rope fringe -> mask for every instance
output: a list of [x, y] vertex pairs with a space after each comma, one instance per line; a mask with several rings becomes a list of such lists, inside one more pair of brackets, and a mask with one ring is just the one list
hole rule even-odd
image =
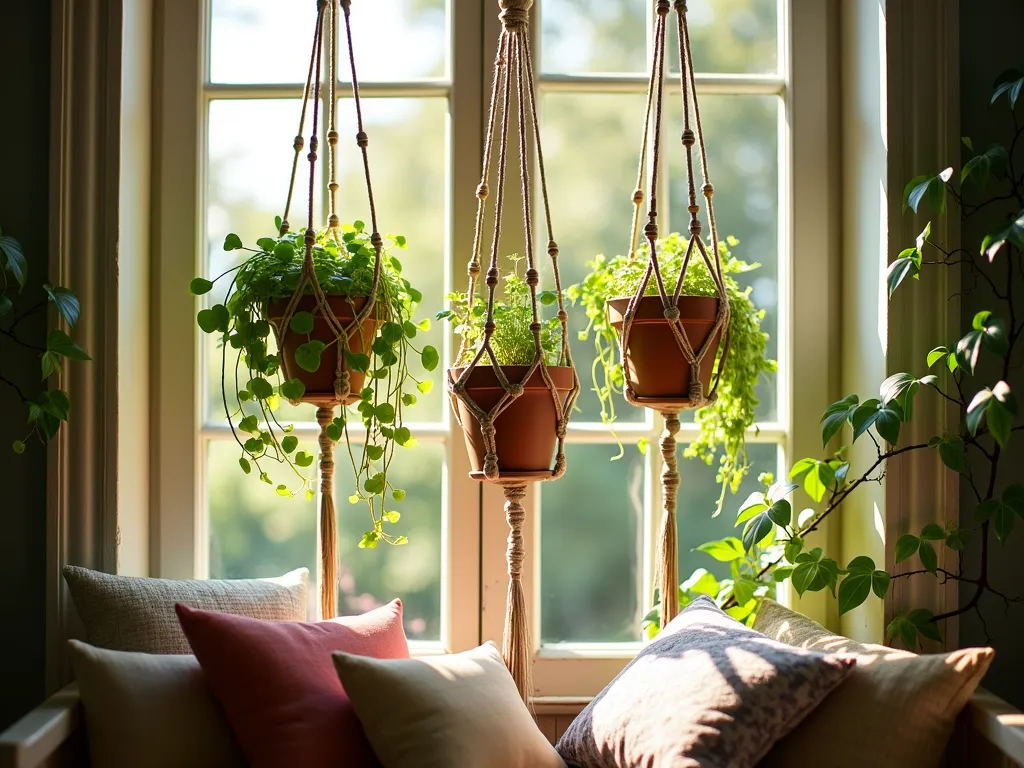
[[510, 529], [506, 553], [509, 577], [503, 643], [503, 657], [524, 702], [529, 706], [529, 697], [532, 690], [532, 678], [531, 659], [532, 653], [530, 629], [524, 589], [521, 580], [525, 549], [522, 528], [525, 518], [525, 510], [521, 503], [526, 494], [526, 485], [505, 486], [505, 515]]

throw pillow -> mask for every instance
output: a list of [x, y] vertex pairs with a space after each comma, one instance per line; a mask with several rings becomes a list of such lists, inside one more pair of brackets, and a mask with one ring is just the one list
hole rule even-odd
[[409, 658], [408, 646], [402, 623], [402, 605], [396, 601], [362, 615], [312, 623], [267, 621], [176, 606], [180, 622], [212, 690], [224, 709], [236, 736], [252, 768], [335, 768], [339, 765], [355, 768], [378, 765], [331, 661], [331, 652], [339, 651], [382, 658]]
[[345, 653], [332, 654], [338, 674], [378, 758], [388, 768], [562, 768], [565, 764], [542, 734], [521, 699], [514, 682], [493, 642], [475, 649], [452, 655], [402, 660], [378, 660]]
[[789, 647], [744, 626], [721, 611], [709, 597], [702, 596], [688, 606], [587, 706], [558, 741], [557, 749], [569, 765], [591, 768], [631, 768], [636, 765], [663, 768], [748, 768], [766, 754], [774, 742], [791, 730], [852, 672], [854, 660]]
[[307, 569], [301, 568], [274, 579], [221, 580], [173, 580], [113, 575], [73, 566], [64, 566], [63, 573], [78, 613], [84, 625], [89, 643], [105, 649], [164, 654], [190, 654], [191, 650], [175, 616], [174, 607], [178, 602], [201, 608], [267, 619], [302, 621], [306, 618]]
[[104, 650], [71, 639], [69, 646], [85, 717], [92, 768], [137, 768], [144, 765], [148, 768], [244, 768], [245, 760], [221, 708], [209, 689], [202, 671], [194, 656], [151, 654]]
[[855, 655], [859, 663], [847, 682], [769, 753], [763, 764], [767, 766], [786, 766], [819, 763], [821, 754], [829, 754], [829, 765], [838, 768], [852, 768], [869, 765], [878, 768], [932, 768], [938, 764], [954, 728], [954, 721], [981, 681], [995, 654], [991, 648], [972, 648], [943, 654], [919, 655], [878, 645], [862, 644], [834, 634], [817, 623], [770, 600], [762, 601], [754, 627], [775, 639], [807, 649]]

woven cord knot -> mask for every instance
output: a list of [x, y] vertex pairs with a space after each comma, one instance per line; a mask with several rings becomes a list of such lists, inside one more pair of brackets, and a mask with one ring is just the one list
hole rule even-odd
[[525, 555], [525, 547], [522, 529], [525, 518], [525, 510], [521, 502], [526, 496], [526, 486], [510, 486], [505, 489], [505, 507], [506, 519], [510, 529], [507, 541], [507, 550], [508, 574], [510, 579], [517, 580], [521, 579], [522, 567]]
[[498, 16], [504, 27], [509, 30], [521, 30], [527, 27], [529, 22], [529, 12], [533, 4], [533, 0], [499, 0], [499, 6], [502, 10]]

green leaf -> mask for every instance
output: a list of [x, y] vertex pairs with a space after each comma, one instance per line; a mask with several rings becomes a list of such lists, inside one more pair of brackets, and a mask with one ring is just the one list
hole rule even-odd
[[260, 377], [253, 377], [248, 384], [248, 388], [258, 400], [265, 400], [274, 394], [274, 389], [272, 384], [264, 378]]
[[755, 516], [747, 522], [742, 535], [742, 542], [746, 550], [749, 551], [769, 537], [774, 532], [774, 525], [766, 511]]
[[267, 472], [261, 472], [260, 477], [261, 482], [263, 482], [269, 485], [274, 485], [269, 476]]
[[387, 511], [383, 513], [382, 518], [383, 519], [392, 524], [398, 523], [400, 519], [400, 513], [396, 511]]
[[389, 403], [382, 403], [374, 408], [374, 417], [380, 422], [384, 424], [389, 424], [393, 422], [395, 418], [395, 408]]
[[287, 435], [281, 441], [281, 447], [285, 454], [291, 454], [298, 446], [298, 438], [292, 435]]
[[869, 399], [856, 408], [852, 415], [851, 420], [854, 430], [854, 442], [875, 423], [878, 417], [879, 411], [880, 401], [876, 399]]
[[704, 594], [715, 597], [720, 590], [720, 584], [716, 578], [704, 568], [698, 568], [684, 581], [680, 585], [680, 592], [691, 595]]
[[223, 247], [224, 251], [230, 251], [243, 248], [243, 244], [240, 238], [236, 234], [232, 233], [226, 236]]
[[[913, 178], [906, 186], [903, 193], [903, 212], [912, 207], [915, 213], [917, 212], [917, 207], [927, 190], [927, 186], [930, 184], [931, 178], [925, 175], [920, 175]], [[913, 205], [910, 203], [913, 195]]]
[[823, 558], [821, 548], [815, 548], [809, 552], [801, 553], [797, 558], [792, 577], [793, 586], [801, 596], [808, 591], [817, 591], [834, 586], [838, 577], [838, 564], [830, 558]]
[[921, 262], [921, 253], [915, 249], [908, 249], [891, 263], [888, 268], [886, 277], [889, 299], [893, 296], [894, 292], [907, 277], [919, 278]]
[[1004, 381], [999, 381], [992, 390], [992, 397], [987, 412], [987, 421], [988, 427], [993, 437], [1001, 447], [1005, 447], [1010, 439], [1014, 419], [1017, 414], [1017, 406], [1015, 398], [1008, 384]]
[[375, 549], [378, 542], [378, 535], [376, 531], [368, 531], [363, 534], [363, 536], [358, 545], [359, 548], [370, 549]]
[[367, 479], [364, 483], [363, 488], [366, 493], [373, 495], [382, 494], [386, 485], [385, 475], [382, 473], [377, 473]]
[[345, 354], [346, 365], [349, 369], [365, 373], [369, 371], [370, 357], [363, 353], [357, 353], [346, 351]]
[[917, 536], [908, 533], [900, 536], [896, 542], [894, 562], [898, 564], [908, 559], [917, 553], [921, 542]]
[[14, 453], [19, 455], [24, 454], [26, 449], [26, 445], [23, 441], [19, 440], [15, 440], [12, 444], [12, 449]]
[[880, 396], [882, 404], [887, 406], [891, 403], [895, 402], [899, 405], [906, 420], [910, 422], [912, 418], [914, 398], [920, 387], [920, 380], [908, 373], [897, 373], [885, 379], [880, 388]]
[[404, 331], [402, 325], [392, 322], [385, 322], [381, 328], [381, 337], [390, 345], [394, 345], [400, 342], [404, 335]]
[[816, 502], [820, 502], [836, 480], [836, 471], [829, 463], [807, 458], [799, 461], [792, 468], [789, 475], [791, 479], [804, 478], [804, 491]]
[[0, 252], [6, 257], [4, 267], [14, 278], [20, 288], [24, 288], [27, 278], [27, 263], [20, 242], [14, 238], [6, 235], [0, 237]]
[[397, 444], [409, 447], [410, 442], [413, 442], [411, 432], [408, 428], [403, 426], [396, 429], [394, 433], [394, 439]]
[[965, 447], [963, 440], [957, 434], [943, 439], [938, 445], [939, 455], [945, 466], [959, 473], [966, 474]]
[[886, 632], [886, 636], [888, 640], [899, 637], [904, 646], [911, 650], [916, 650], [916, 645], [917, 629], [909, 619], [905, 616], [897, 616], [888, 626]]
[[773, 523], [782, 527], [788, 526], [792, 519], [792, 508], [789, 502], [784, 499], [780, 499], [772, 504], [766, 513]]
[[1011, 503], [1007, 503], [1005, 491], [1003, 497], [987, 499], [977, 506], [974, 513], [977, 521], [982, 522], [991, 522], [996, 532], [997, 538], [1001, 541], [1005, 541], [1013, 529], [1015, 515], [1019, 514], [1016, 507], [1018, 501], [1011, 493]]
[[277, 486], [275, 490], [278, 496], [287, 497], [291, 496], [291, 493], [287, 487], [287, 486], [282, 484]]
[[738, 511], [734, 527], [738, 527], [739, 525], [760, 514], [767, 510], [768, 506], [763, 492], [757, 491], [751, 493], [740, 507]]
[[995, 258], [1004, 245], [1009, 244], [1016, 247], [1020, 250], [1024, 250], [1024, 210], [1015, 219], [998, 224], [984, 236], [980, 248], [982, 254], [987, 257], [991, 263]]
[[[44, 284], [44, 289], [47, 293], [50, 301], [57, 307], [58, 311], [70, 327], [74, 327], [80, 316], [80, 303], [77, 297], [66, 289], [58, 287], [55, 288], [48, 284]], [[4, 314], [0, 311], [0, 315]]]
[[423, 367], [426, 371], [432, 371], [437, 367], [439, 360], [439, 355], [436, 349], [432, 346], [427, 345], [423, 350], [421, 354], [421, 360]]
[[851, 418], [852, 414], [859, 402], [858, 396], [854, 394], [832, 404], [826, 410], [821, 420], [822, 426], [822, 437], [823, 447], [827, 445], [834, 435], [839, 432], [845, 423]]
[[989, 311], [981, 311], [976, 314], [972, 321], [972, 326], [975, 331], [982, 332], [981, 340], [985, 347], [997, 355], [1005, 355], [1008, 350], [1009, 344], [1005, 324], [1002, 319], [995, 316]]
[[940, 346], [929, 352], [927, 358], [927, 364], [929, 368], [933, 367], [936, 363], [946, 359], [949, 355], [949, 351], [945, 346]]
[[910, 612], [907, 618], [920, 634], [927, 638], [938, 642], [942, 642], [941, 636], [935, 623], [931, 621], [934, 615], [932, 612], [926, 609], [917, 609]]
[[895, 402], [892, 402], [887, 405], [879, 409], [877, 418], [875, 421], [875, 429], [879, 436], [892, 445], [898, 444], [901, 426], [904, 416], [899, 404]]
[[238, 426], [239, 430], [251, 434], [259, 434], [259, 421], [257, 415], [249, 415], [240, 420]]
[[839, 611], [841, 616], [864, 603], [871, 591], [872, 583], [872, 571], [855, 573], [851, 572], [839, 585], [838, 595]]
[[795, 563], [796, 559], [802, 551], [804, 543], [803, 539], [799, 536], [792, 536], [786, 543], [784, 551], [785, 559], [790, 563]]
[[314, 372], [318, 370], [321, 364], [321, 359], [322, 353], [325, 347], [324, 343], [318, 340], [313, 340], [303, 344], [296, 348], [294, 355], [296, 363], [304, 370], [308, 372]]
[[884, 599], [888, 591], [891, 579], [890, 575], [885, 570], [875, 570], [872, 574], [871, 580], [872, 586], [872, 590], [879, 599]]
[[1, 294], [0, 295], [0, 318], [10, 313], [13, 308], [13, 304], [11, 300], [7, 297]]
[[920, 541], [918, 554], [925, 569], [934, 574], [938, 566], [938, 560], [936, 551], [932, 543], [927, 541]]
[[47, 343], [47, 351], [52, 352], [65, 357], [69, 359], [81, 361], [88, 361], [92, 358], [80, 347], [62, 330], [56, 329], [48, 334]]
[[742, 543], [737, 537], [727, 537], [727, 538], [702, 544], [695, 549], [708, 555], [721, 562], [729, 562], [743, 558], [745, 554], [744, 548]]
[[965, 549], [969, 540], [970, 535], [970, 531], [963, 529], [957, 529], [949, 533], [945, 542], [946, 546], [955, 551], [961, 551]]
[[998, 76], [993, 86], [994, 90], [991, 99], [993, 105], [1001, 96], [1006, 95], [1012, 111], [1015, 107], [1016, 103], [1024, 86], [1024, 76], [1017, 70], [1011, 69], [1005, 71]]
[[245, 450], [252, 455], [259, 455], [263, 453], [266, 446], [260, 438], [254, 436], [254, 438], [247, 439], [243, 445], [244, 450]]
[[302, 335], [309, 334], [314, 329], [314, 316], [310, 313], [305, 311], [301, 311], [294, 314], [289, 325], [290, 329], [294, 332]]
[[213, 286], [212, 282], [203, 278], [196, 277], [190, 283], [189, 290], [191, 294], [196, 296], [203, 295], [212, 290]]
[[975, 436], [980, 426], [982, 419], [990, 405], [992, 394], [991, 390], [986, 388], [976, 393], [972, 399], [968, 406], [966, 418], [966, 425], [971, 435]]
[[273, 238], [265, 237], [257, 240], [257, 247], [267, 253], [274, 253], [277, 244], [277, 240]]
[[381, 459], [385, 449], [381, 446], [375, 445], [367, 445], [365, 449], [368, 457], [373, 461], [377, 461]]
[[936, 213], [941, 214], [945, 213], [946, 193], [945, 183], [952, 177], [953, 169], [947, 168], [939, 174], [932, 177], [920, 176], [910, 181], [904, 191], [904, 212], [908, 207], [918, 214], [921, 201], [926, 199]]
[[393, 501], [400, 502], [404, 500], [406, 496], [406, 491], [399, 489], [393, 489], [392, 493]]
[[408, 544], [409, 539], [406, 535], [402, 535], [395, 538], [392, 542], [393, 546], [402, 546]]
[[294, 461], [297, 466], [305, 468], [311, 466], [314, 461], [314, 456], [304, 451], [300, 451], [294, 456]]
[[290, 401], [296, 402], [301, 400], [305, 393], [305, 384], [299, 379], [295, 378], [285, 382], [280, 387], [280, 394]]
[[416, 396], [410, 393], [406, 393], [402, 395], [402, 402], [404, 406], [410, 407], [416, 404], [417, 400]]
[[938, 524], [933, 523], [925, 526], [920, 534], [920, 538], [924, 540], [937, 541], [943, 541], [946, 537], [945, 530]]
[[243, 457], [239, 457], [239, 464], [243, 472], [247, 475], [251, 473], [251, 465], [249, 461]]
[[738, 605], [743, 606], [751, 602], [754, 598], [755, 592], [759, 585], [759, 583], [748, 577], [744, 577], [736, 580], [733, 585], [733, 594]]
[[433, 388], [433, 381], [429, 380], [425, 380], [417, 383], [417, 388], [420, 393], [425, 395], [430, 393]]

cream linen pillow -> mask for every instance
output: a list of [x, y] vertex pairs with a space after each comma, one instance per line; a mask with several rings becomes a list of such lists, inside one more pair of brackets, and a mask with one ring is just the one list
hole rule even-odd
[[379, 760], [389, 768], [564, 768], [564, 763], [544, 737], [521, 700], [516, 687], [493, 642], [472, 650], [446, 656], [393, 660], [376, 659], [344, 653], [333, 653], [334, 663], [343, 686]]
[[808, 618], [766, 599], [758, 611], [754, 628], [779, 641], [810, 650], [856, 655], [858, 664], [849, 678], [790, 734], [777, 743], [761, 764], [770, 767], [820, 764], [822, 755], [828, 755], [829, 768], [933, 768], [938, 765], [952, 732], [955, 719], [977, 687], [995, 655], [991, 648], [971, 648], [943, 654], [919, 655], [878, 645], [862, 644], [834, 634]]
[[92, 768], [240, 768], [247, 765], [220, 706], [207, 687], [204, 675], [195, 657], [114, 651], [96, 648], [72, 639], [69, 644], [85, 717]]
[[192, 607], [268, 620], [301, 621], [306, 620], [307, 569], [302, 568], [272, 579], [206, 580], [172, 580], [114, 575], [73, 566], [64, 566], [63, 573], [78, 613], [85, 627], [88, 642], [94, 646], [114, 650], [183, 655], [193, 653], [175, 614], [175, 603], [181, 603]]

